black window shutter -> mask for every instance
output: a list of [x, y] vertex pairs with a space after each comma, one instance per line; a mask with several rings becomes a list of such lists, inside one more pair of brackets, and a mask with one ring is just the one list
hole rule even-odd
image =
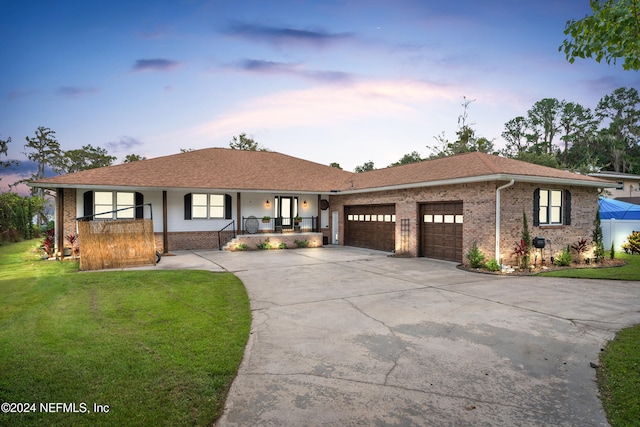
[[84, 214], [85, 220], [93, 220], [93, 202], [94, 198], [93, 195], [93, 191], [87, 191], [83, 194], [84, 206]]
[[189, 193], [184, 196], [184, 219], [187, 220], [191, 220], [192, 218], [192, 195], [193, 194]]
[[569, 190], [565, 190], [565, 219], [564, 224], [567, 225], [571, 225], [571, 194]]
[[225, 194], [225, 199], [224, 203], [225, 209], [225, 219], [231, 219], [232, 217], [232, 199], [231, 195], [227, 194]]
[[135, 213], [135, 218], [138, 219], [143, 219], [144, 215], [144, 206], [142, 206], [144, 202], [144, 197], [142, 193], [136, 192], [135, 195], [135, 206], [136, 204]]
[[539, 216], [540, 210], [540, 189], [538, 188], [534, 190], [533, 197], [533, 225], [535, 226], [539, 226], [540, 224]]

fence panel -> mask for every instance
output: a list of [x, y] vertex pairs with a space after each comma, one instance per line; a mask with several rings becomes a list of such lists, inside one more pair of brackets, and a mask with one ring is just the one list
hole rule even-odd
[[605, 250], [609, 250], [611, 248], [612, 240], [616, 251], [622, 251], [622, 244], [626, 242], [629, 235], [634, 231], [640, 231], [640, 220], [623, 220], [609, 219], [607, 220], [601, 220], [601, 225], [603, 233], [603, 243]]
[[80, 270], [85, 271], [148, 265], [155, 265], [155, 245], [152, 219], [133, 219], [129, 220], [78, 221], [78, 239], [81, 247], [80, 258]]

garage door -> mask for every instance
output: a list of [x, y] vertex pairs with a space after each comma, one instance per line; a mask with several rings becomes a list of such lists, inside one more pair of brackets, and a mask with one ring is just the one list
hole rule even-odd
[[463, 202], [449, 202], [447, 203], [430, 203], [421, 205], [420, 209], [421, 229], [421, 255], [427, 257], [462, 262]]
[[359, 206], [345, 206], [345, 245], [392, 252], [395, 248], [395, 205], [361, 205]]

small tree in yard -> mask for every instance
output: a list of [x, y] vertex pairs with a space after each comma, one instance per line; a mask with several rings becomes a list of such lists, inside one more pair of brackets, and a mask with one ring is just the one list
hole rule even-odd
[[601, 224], [601, 219], [599, 209], [596, 212], [596, 216], [594, 222], [594, 229], [592, 235], [592, 240], [594, 248], [594, 259], [596, 263], [604, 260], [605, 255], [605, 251], [603, 243], [603, 234]]
[[474, 268], [480, 268], [484, 266], [485, 256], [479, 249], [476, 242], [474, 241], [471, 248], [466, 255], [466, 259], [468, 260], [471, 267]]

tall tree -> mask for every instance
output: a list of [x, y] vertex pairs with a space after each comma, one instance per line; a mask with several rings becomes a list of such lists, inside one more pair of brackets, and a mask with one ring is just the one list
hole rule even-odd
[[597, 121], [590, 109], [576, 103], [563, 101], [560, 119], [560, 127], [564, 134], [559, 138], [565, 143], [562, 152], [562, 161], [566, 166], [569, 146], [577, 142], [585, 139], [596, 131]]
[[531, 109], [527, 112], [528, 120], [536, 146], [535, 151], [539, 153], [551, 154], [554, 150], [554, 139], [560, 128], [560, 119], [564, 101], [561, 102], [554, 98], [544, 98], [533, 105]]
[[636, 88], [626, 88], [622, 87], [617, 89], [611, 94], [602, 98], [596, 108], [596, 116], [609, 126], [600, 130], [600, 138], [607, 148], [608, 159], [611, 166], [616, 172], [629, 172], [633, 170], [633, 165], [640, 163], [640, 150], [639, 146], [640, 140], [640, 96]]
[[374, 162], [373, 161], [370, 161], [366, 162], [362, 165], [356, 166], [353, 172], [360, 173], [375, 170]]
[[413, 163], [419, 162], [423, 160], [419, 153], [416, 151], [411, 152], [413, 153], [406, 154], [398, 161], [391, 164], [390, 167], [395, 166]]
[[[26, 137], [27, 144], [24, 147], [29, 151], [24, 153], [28, 159], [36, 163], [36, 171], [32, 176], [32, 180], [38, 180], [45, 177], [45, 171], [46, 167], [52, 167], [59, 161], [61, 154], [60, 144], [55, 138], [55, 131], [45, 127], [38, 127], [35, 133], [35, 137], [30, 138]], [[33, 188], [31, 192], [40, 197], [44, 197], [44, 189], [40, 188]]]
[[146, 157], [141, 156], [137, 154], [130, 154], [126, 155], [123, 161], [123, 163], [129, 163], [141, 160], [146, 160]]
[[[0, 139], [0, 155], [8, 156], [8, 146], [11, 141], [12, 141], [11, 137], [9, 137], [5, 140]], [[0, 160], [0, 169], [2, 169], [17, 165], [18, 163], [17, 161], [9, 160]], [[0, 176], [0, 180], [2, 179]]]
[[233, 136], [229, 144], [230, 148], [238, 150], [255, 151], [269, 151], [268, 149], [262, 146], [251, 138], [247, 137], [246, 133], [242, 133], [237, 137]]
[[335, 168], [343, 170], [342, 169], [342, 168], [339, 163], [335, 162], [331, 162], [329, 166]]
[[505, 123], [505, 129], [501, 135], [506, 142], [507, 143], [505, 148], [501, 153], [507, 157], [516, 157], [520, 154], [526, 152], [530, 147], [531, 137], [529, 133], [529, 125], [524, 116], [519, 116], [513, 119], [512, 119]]
[[640, 70], [640, 0], [590, 0], [590, 4], [593, 14], [582, 19], [567, 21], [564, 32], [569, 38], [564, 40], [558, 51], [564, 52], [568, 61], [572, 63], [578, 58], [593, 58], [598, 62], [604, 59], [608, 64], [615, 63], [619, 59], [624, 60], [622, 65], [625, 70]]
[[90, 143], [79, 149], [67, 150], [62, 153], [52, 166], [55, 172], [62, 174], [79, 172], [79, 171], [112, 165], [117, 157], [109, 155], [105, 148], [93, 147]]
[[438, 144], [437, 146], [426, 146], [433, 152], [428, 158], [435, 158], [470, 152], [481, 151], [479, 152], [492, 153], [494, 150], [493, 141], [483, 137], [476, 137], [475, 130], [471, 127], [476, 123], [468, 123], [468, 111], [470, 104], [476, 100], [469, 100], [463, 95], [463, 113], [458, 118], [458, 130], [456, 131], [457, 139], [453, 142], [449, 142], [444, 133], [434, 137]]

